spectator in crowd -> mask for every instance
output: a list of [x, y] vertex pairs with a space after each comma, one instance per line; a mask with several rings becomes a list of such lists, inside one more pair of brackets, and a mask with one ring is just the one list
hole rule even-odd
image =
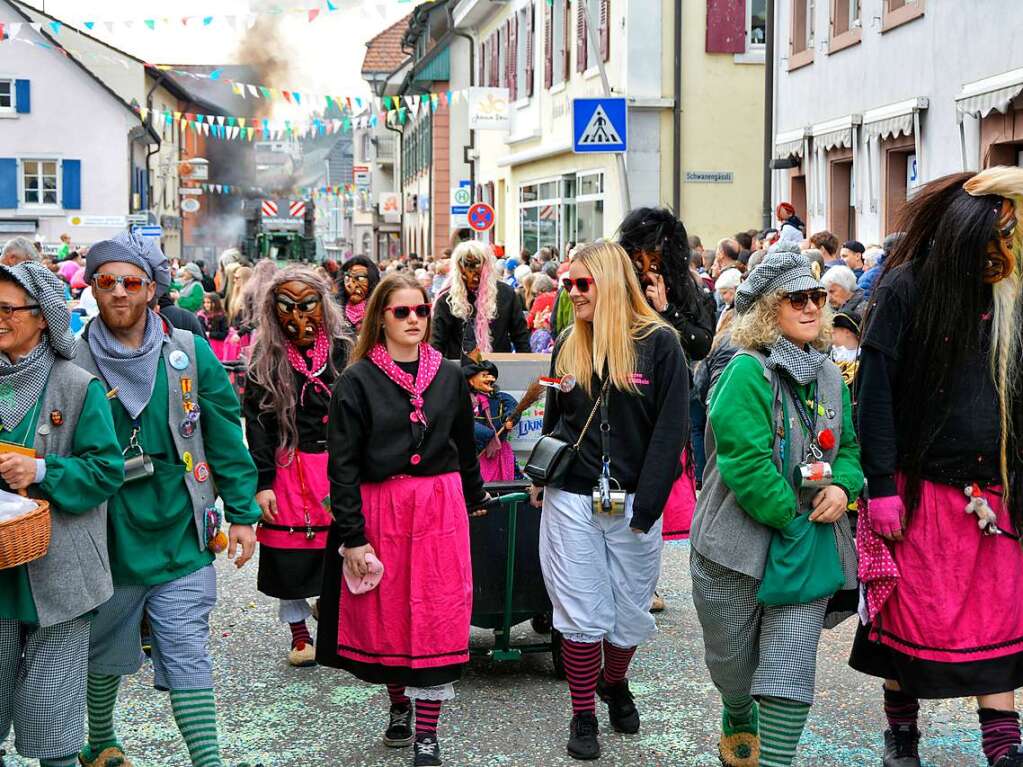
[[869, 300], [876, 284], [884, 271], [886, 258], [896, 248], [904, 233], [898, 232], [888, 235], [884, 240], [882, 246], [882, 252], [878, 257], [875, 265], [866, 271], [858, 281], [858, 287], [862, 289], [865, 297]]
[[528, 293], [525, 282], [533, 272], [531, 265], [527, 264], [521, 264], [515, 268], [513, 275], [514, 285], [516, 292], [523, 304], [525, 311], [529, 308], [527, 303]]
[[753, 248], [753, 238], [749, 232], [744, 231], [735, 234], [732, 239], [733, 239], [739, 244], [740, 251], [745, 250], [750, 252]]
[[433, 295], [432, 292], [433, 278], [427, 269], [423, 268], [417, 268], [414, 273], [415, 280], [425, 289], [432, 302]]
[[815, 275], [819, 279], [825, 270], [825, 260], [821, 250], [814, 248], [802, 250], [802, 254], [810, 263]]
[[538, 274], [533, 278], [532, 287], [533, 299], [531, 305], [527, 311], [527, 325], [532, 332], [541, 327], [545, 327], [549, 332], [551, 327], [550, 320], [557, 294], [555, 283], [547, 274]]
[[853, 271], [858, 280], [864, 272], [864, 258], [865, 248], [863, 244], [855, 240], [850, 240], [843, 243], [840, 253], [840, 260]]
[[856, 277], [852, 270], [847, 266], [833, 266], [822, 276], [822, 281], [828, 291], [829, 301], [834, 310], [862, 315], [867, 300], [864, 296], [862, 289], [858, 288]]
[[4, 245], [0, 259], [0, 264], [7, 266], [13, 266], [19, 263], [32, 261], [39, 262], [41, 257], [35, 248], [32, 241], [24, 237], [15, 237], [10, 240]]
[[66, 260], [70, 255], [72, 251], [71, 246], [71, 237], [66, 233], [62, 233], [59, 238], [61, 243], [58, 249], [57, 258], [58, 262]]
[[834, 314], [833, 324], [831, 357], [842, 373], [843, 379], [853, 395], [853, 404], [855, 408], [856, 399], [853, 385], [859, 361], [860, 351], [861, 317], [855, 313], [840, 310]]
[[824, 263], [825, 269], [844, 264], [839, 257], [840, 247], [840, 243], [837, 237], [831, 231], [823, 230], [814, 234], [810, 238], [810, 243], [811, 247], [820, 250], [824, 259]]
[[202, 308], [205, 292], [203, 288], [201, 271], [195, 263], [187, 263], [178, 270], [177, 279], [180, 285], [176, 302], [178, 306], [187, 311], [194, 313]]
[[723, 238], [718, 244], [713, 263], [710, 269], [711, 276], [716, 281], [722, 272], [730, 268], [736, 268], [745, 273], [745, 266], [739, 261], [740, 249], [739, 244], [734, 238]]
[[719, 306], [717, 328], [720, 329], [721, 321], [725, 314], [733, 308], [735, 293], [742, 281], [742, 274], [738, 269], [732, 268], [724, 271], [715, 283], [715, 295]]
[[871, 245], [866, 247], [863, 258], [864, 268], [864, 273], [877, 266], [879, 258], [883, 255], [883, 251], [880, 245]]
[[695, 235], [690, 235], [688, 238], [688, 242], [690, 250], [693, 254], [700, 256], [702, 262], [704, 252], [704, 248], [700, 237]]
[[207, 292], [204, 297], [202, 308], [196, 313], [196, 317], [203, 325], [205, 334], [216, 357], [221, 361], [225, 361], [224, 345], [229, 332], [228, 323], [222, 300], [217, 292]]
[[198, 259], [192, 262], [199, 268], [202, 275], [202, 281], [204, 292], [212, 292], [216, 290], [214, 279], [208, 274], [205, 261]]
[[450, 271], [451, 265], [450, 254], [436, 262], [433, 283], [431, 290], [431, 294], [435, 297], [439, 295], [446, 285]]
[[787, 227], [795, 230], [799, 235], [798, 239], [802, 239], [805, 235], [805, 224], [796, 214], [794, 206], [788, 202], [781, 202], [776, 208], [775, 214], [779, 224], [779, 229], [783, 238], [785, 235], [785, 230]]

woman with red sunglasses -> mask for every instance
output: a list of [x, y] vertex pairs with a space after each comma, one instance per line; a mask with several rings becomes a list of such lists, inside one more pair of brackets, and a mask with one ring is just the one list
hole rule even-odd
[[616, 244], [603, 242], [584, 246], [575, 256], [563, 281], [574, 305], [574, 325], [559, 339], [552, 356], [550, 375], [560, 377], [564, 386], [548, 391], [542, 432], [579, 447], [564, 478], [545, 486], [540, 534], [540, 556], [545, 582], [554, 607], [553, 626], [561, 633], [573, 713], [567, 750], [574, 759], [595, 759], [600, 755], [594, 693], [608, 704], [611, 727], [618, 732], [636, 734], [641, 724], [626, 675], [637, 646], [649, 639], [657, 628], [648, 610], [659, 575], [662, 545], [661, 516], [679, 465], [679, 458], [688, 430], [688, 373], [677, 333], [648, 305], [626, 252]]
[[[468, 659], [469, 622], [473, 603], [467, 508], [479, 510], [487, 501], [476, 455], [469, 389], [457, 363], [446, 360], [429, 345], [431, 308], [425, 290], [410, 274], [390, 273], [371, 295], [351, 363], [337, 382], [331, 401], [328, 433], [330, 500], [334, 523], [327, 539], [316, 661], [346, 670], [366, 682], [388, 685], [390, 718], [383, 740], [388, 747], [414, 746], [414, 765], [441, 765], [436, 729], [442, 702], [454, 696], [453, 687]], [[411, 726], [415, 700], [415, 730]]]

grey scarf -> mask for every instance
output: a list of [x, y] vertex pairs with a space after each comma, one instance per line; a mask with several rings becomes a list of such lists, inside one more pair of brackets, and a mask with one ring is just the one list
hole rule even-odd
[[148, 310], [143, 344], [137, 349], [129, 349], [116, 340], [99, 316], [89, 324], [88, 343], [97, 366], [110, 387], [117, 389], [117, 396], [133, 420], [147, 407], [152, 395], [163, 343], [166, 339], [162, 321], [152, 310]]
[[45, 389], [49, 374], [55, 360], [55, 355], [50, 345], [45, 338], [28, 354], [15, 363], [11, 363], [6, 355], [0, 353], [0, 421], [5, 431], [12, 431], [17, 428], [29, 411], [35, 406]]
[[782, 337], [767, 350], [766, 366], [772, 370], [783, 370], [797, 383], [805, 386], [816, 379], [822, 366], [828, 357], [809, 344], [801, 349], [787, 339]]

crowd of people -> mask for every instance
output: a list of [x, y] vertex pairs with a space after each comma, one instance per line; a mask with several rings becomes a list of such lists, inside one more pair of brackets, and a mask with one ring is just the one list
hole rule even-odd
[[[0, 490], [49, 502], [50, 538], [46, 552], [0, 568], [0, 743], [13, 731], [16, 751], [46, 767], [124, 767], [132, 763], [114, 727], [120, 681], [151, 657], [155, 688], [169, 692], [173, 715], [194, 767], [221, 766], [209, 636], [218, 591], [213, 561], [222, 552], [240, 568], [259, 550], [257, 588], [276, 600], [288, 664], [333, 666], [388, 691], [383, 744], [412, 749], [414, 765], [441, 765], [439, 721], [467, 662], [473, 596], [469, 520], [496, 507], [485, 483], [524, 479], [540, 516], [539, 558], [562, 647], [571, 711], [566, 751], [577, 760], [601, 756], [598, 698], [615, 732], [639, 733], [642, 720], [628, 680], [637, 649], [654, 637], [663, 541], [689, 536], [693, 602], [702, 632], [707, 670], [721, 700], [720, 760], [726, 767], [791, 766], [814, 698], [821, 631], [857, 616], [850, 666], [879, 680], [884, 767], [920, 767], [920, 700], [976, 696], [984, 756], [995, 767], [1023, 766], [1014, 690], [1023, 685], [1023, 611], [1015, 607], [1023, 581], [1023, 300], [1023, 170], [995, 168], [944, 177], [922, 186], [907, 204], [902, 229], [876, 247], [810, 232], [787, 202], [777, 206], [778, 228], [736, 234], [707, 251], [670, 210], [631, 210], [612, 239], [506, 258], [491, 245], [467, 238], [434, 260], [349, 258], [340, 265], [249, 264], [236, 249], [222, 253], [212, 276], [200, 262], [171, 264], [156, 242], [127, 231], [47, 263], [30, 241], [14, 239], [0, 253]], [[541, 438], [525, 461], [516, 459], [507, 437], [529, 404], [501, 391], [493, 353], [549, 353]]]

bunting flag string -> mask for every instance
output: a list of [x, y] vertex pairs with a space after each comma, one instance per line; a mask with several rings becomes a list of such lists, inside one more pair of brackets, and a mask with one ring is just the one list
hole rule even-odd
[[201, 189], [203, 193], [226, 196], [267, 197], [310, 198], [315, 200], [334, 197], [352, 202], [357, 191], [356, 185], [352, 184], [311, 187], [295, 187], [287, 191], [271, 191], [261, 187], [223, 184], [204, 182], [192, 187], [182, 188]]

